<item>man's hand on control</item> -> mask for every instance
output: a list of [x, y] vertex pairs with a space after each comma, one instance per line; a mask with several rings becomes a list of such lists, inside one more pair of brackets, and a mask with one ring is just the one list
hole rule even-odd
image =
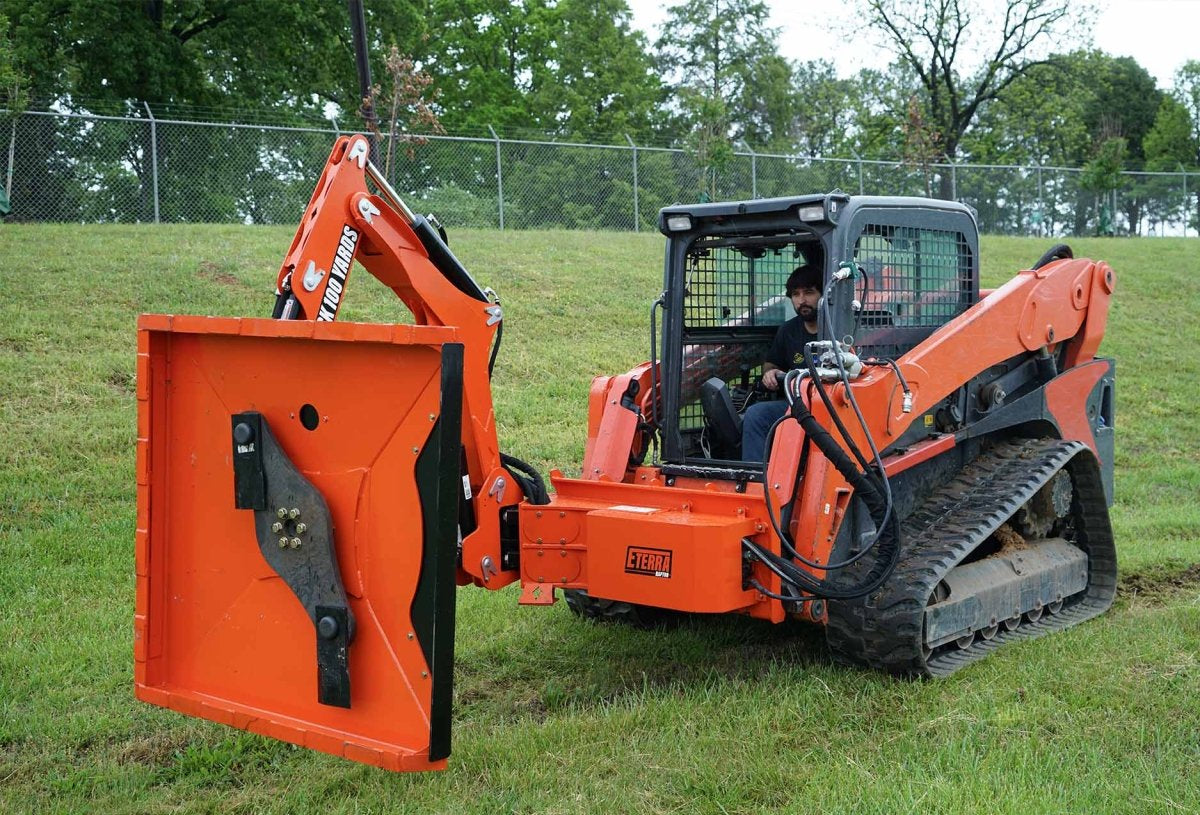
[[780, 389], [780, 381], [784, 374], [780, 369], [773, 368], [768, 370], [763, 374], [762, 379], [763, 386], [767, 389], [772, 391]]

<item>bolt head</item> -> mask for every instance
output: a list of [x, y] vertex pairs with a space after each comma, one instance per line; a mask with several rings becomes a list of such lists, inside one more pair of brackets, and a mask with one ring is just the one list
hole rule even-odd
[[283, 507], [277, 508], [276, 514], [279, 519], [283, 519], [287, 518], [288, 514], [288, 510]]
[[296, 537], [290, 538], [289, 544], [292, 549], [298, 549], [302, 544], [301, 538]]
[[282, 522], [277, 521], [272, 524], [271, 528], [272, 532], [278, 534], [283, 530], [283, 526]]
[[325, 639], [332, 639], [338, 634], [339, 628], [337, 621], [332, 616], [325, 616], [320, 619], [317, 624], [318, 634]]
[[285, 535], [284, 537], [279, 537], [278, 544], [281, 549], [288, 547], [288, 539]]
[[307, 530], [307, 525], [302, 522], [296, 524], [296, 530], [297, 534], [304, 534]]
[[299, 508], [291, 508], [288, 512], [288, 517], [293, 520], [297, 519], [301, 515]]

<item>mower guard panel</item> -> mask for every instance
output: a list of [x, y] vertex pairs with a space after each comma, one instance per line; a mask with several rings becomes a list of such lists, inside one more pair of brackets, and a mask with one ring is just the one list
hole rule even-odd
[[[141, 700], [391, 770], [443, 769], [450, 750], [455, 576], [461, 444], [462, 348], [454, 328], [147, 315], [139, 321], [135, 659], [136, 694]], [[284, 497], [280, 454], [290, 463], [289, 484], [306, 491], [305, 516]], [[269, 435], [272, 447], [265, 470], [246, 460]], [[345, 681], [338, 694], [327, 693], [330, 670]], [[302, 555], [326, 565], [307, 577]], [[337, 582], [322, 594], [304, 581]]]

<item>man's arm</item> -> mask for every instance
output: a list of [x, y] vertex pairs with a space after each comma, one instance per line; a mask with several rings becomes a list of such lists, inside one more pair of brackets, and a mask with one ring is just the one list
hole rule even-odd
[[784, 337], [784, 326], [781, 324], [766, 355], [763, 366], [762, 383], [767, 390], [775, 391], [780, 387], [780, 383], [786, 371], [786, 366], [779, 363], [787, 359]]
[[763, 367], [762, 384], [767, 389], [773, 391], [778, 389], [781, 380], [785, 373], [783, 370], [771, 362], [765, 361]]

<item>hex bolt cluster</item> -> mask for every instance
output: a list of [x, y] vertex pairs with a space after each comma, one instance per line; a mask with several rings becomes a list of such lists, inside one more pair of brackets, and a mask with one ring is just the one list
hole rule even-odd
[[307, 524], [298, 521], [301, 515], [301, 509], [294, 507], [280, 507], [275, 510], [275, 515], [279, 520], [272, 523], [271, 528], [272, 533], [279, 535], [278, 542], [279, 549], [300, 549], [303, 544], [302, 536], [309, 530]]

